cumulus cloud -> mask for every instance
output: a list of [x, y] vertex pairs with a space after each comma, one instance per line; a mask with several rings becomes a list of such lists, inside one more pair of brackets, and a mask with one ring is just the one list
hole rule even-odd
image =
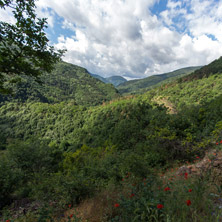
[[[60, 49], [65, 48], [68, 50], [64, 58], [65, 61], [79, 65], [87, 68], [90, 72], [99, 74], [106, 77], [114, 75], [120, 75], [130, 78], [141, 78], [155, 74], [163, 73], [187, 66], [204, 65], [221, 56], [222, 48], [222, 1], [212, 0], [186, 0], [182, 1], [172, 0], [168, 0], [166, 6], [160, 13], [152, 10], [152, 6], [159, 3], [160, 0], [74, 0], [40, 0], [36, 2], [38, 15], [49, 18], [48, 22], [50, 27], [55, 29], [58, 25], [65, 30], [69, 30], [70, 35], [68, 37], [61, 31], [54, 46]], [[56, 23], [59, 16], [61, 23]]]

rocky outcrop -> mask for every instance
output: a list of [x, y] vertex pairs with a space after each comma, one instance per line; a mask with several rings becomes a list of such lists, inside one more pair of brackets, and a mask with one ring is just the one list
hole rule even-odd
[[208, 152], [207, 151], [203, 159], [193, 164], [189, 165], [184, 165], [179, 168], [176, 173], [178, 175], [183, 175], [186, 173], [191, 174], [189, 175], [204, 176], [210, 176], [210, 177], [214, 182], [218, 182], [221, 183], [222, 181], [222, 151], [214, 150], [212, 150]]

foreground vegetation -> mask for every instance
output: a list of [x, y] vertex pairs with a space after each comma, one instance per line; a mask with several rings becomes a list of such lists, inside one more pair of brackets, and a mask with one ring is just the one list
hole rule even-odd
[[[180, 165], [202, 159], [207, 150], [214, 148], [221, 150], [222, 128], [222, 94], [220, 88], [221, 76], [220, 72], [193, 80], [178, 80], [170, 85], [166, 85], [139, 96], [123, 97], [95, 106], [77, 105], [73, 99], [57, 103], [31, 102], [5, 101], [1, 103], [0, 112], [0, 136], [1, 140], [0, 163], [0, 197], [1, 219], [5, 221], [87, 221], [140, 221], [207, 221], [221, 221], [220, 213], [221, 178], [214, 179], [213, 173], [209, 170], [207, 174], [195, 177], [188, 174], [176, 175], [168, 172], [170, 168], [175, 172]], [[93, 204], [92, 213], [87, 216], [81, 214], [78, 208], [85, 200], [91, 200]], [[168, 109], [157, 101], [162, 97], [173, 103], [177, 112], [169, 115]], [[195, 95], [196, 101], [189, 95]], [[212, 165], [214, 160], [212, 156]]]

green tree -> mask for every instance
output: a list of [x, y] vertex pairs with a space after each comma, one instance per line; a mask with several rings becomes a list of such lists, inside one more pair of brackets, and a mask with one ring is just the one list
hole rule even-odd
[[5, 85], [6, 82], [11, 83], [18, 80], [19, 75], [26, 75], [34, 77], [37, 81], [41, 82], [38, 77], [44, 72], [49, 72], [53, 70], [53, 66], [56, 62], [60, 60], [65, 50], [60, 50], [56, 51], [54, 47], [48, 45], [49, 40], [47, 38], [44, 30], [47, 26], [46, 18], [37, 18], [35, 11], [35, 0], [0, 0], [0, 8], [5, 10], [11, 8], [16, 22], [15, 24], [11, 24], [4, 22], [0, 21], [0, 92], [8, 92]]

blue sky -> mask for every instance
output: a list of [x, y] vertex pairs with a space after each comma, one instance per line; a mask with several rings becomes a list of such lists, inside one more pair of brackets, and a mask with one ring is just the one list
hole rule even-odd
[[[175, 0], [67, 0], [38, 0], [36, 3], [38, 16], [48, 18], [48, 23], [49, 27], [46, 31], [51, 44], [60, 49], [68, 49], [63, 59], [68, 62], [87, 68], [89, 72], [98, 74], [104, 77], [119, 75], [126, 77], [127, 79], [142, 78], [152, 75], [158, 74], [189, 66], [197, 66], [207, 64], [222, 55], [222, 0], [185, 0], [181, 1]], [[10, 12], [0, 11], [0, 19], [13, 22], [13, 17]]]

